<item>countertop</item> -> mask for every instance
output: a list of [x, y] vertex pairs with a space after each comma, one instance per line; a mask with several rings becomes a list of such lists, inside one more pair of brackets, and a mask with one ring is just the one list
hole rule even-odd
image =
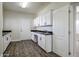
[[34, 32], [45, 35], [52, 35], [52, 31], [48, 31], [36, 30], [31, 30], [31, 32]]
[[2, 31], [2, 34], [3, 36], [13, 31]]

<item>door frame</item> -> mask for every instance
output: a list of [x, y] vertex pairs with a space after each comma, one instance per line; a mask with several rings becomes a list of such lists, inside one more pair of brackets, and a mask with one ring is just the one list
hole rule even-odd
[[76, 36], [76, 33], [75, 35], [76, 29], [76, 6], [79, 6], [79, 2], [73, 2], [75, 3], [71, 3], [72, 9], [73, 7], [73, 13], [72, 11], [73, 15], [73, 35], [72, 33], [73, 37], [73, 56], [76, 57], [76, 38], [75, 40]]

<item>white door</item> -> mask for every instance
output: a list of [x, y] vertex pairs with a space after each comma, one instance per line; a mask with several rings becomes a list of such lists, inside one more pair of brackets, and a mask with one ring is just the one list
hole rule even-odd
[[30, 25], [31, 21], [26, 19], [22, 19], [21, 21], [20, 19], [20, 25], [19, 23], [20, 27], [19, 25], [20, 29], [20, 40], [26, 40], [31, 39], [31, 30], [30, 32], [31, 28]]
[[19, 22], [20, 24], [19, 20], [20, 22], [20, 18], [17, 17], [17, 21], [15, 18], [12, 22], [13, 22], [12, 25], [13, 23], [12, 28], [12, 41], [20, 41], [20, 27]]
[[68, 23], [69, 19], [68, 15], [69, 17], [69, 13], [68, 10], [69, 12], [69, 7], [68, 6], [64, 6], [64, 7], [58, 9], [54, 11], [53, 12], [53, 51], [59, 55], [62, 56], [68, 56], [69, 49], [67, 48], [69, 47], [68, 44], [68, 33], [69, 27], [68, 29], [69, 24]]
[[75, 21], [75, 28], [74, 26], [75, 30], [75, 42], [74, 40], [75, 46], [74, 45], [75, 51], [75, 56], [79, 57], [79, 10], [78, 12], [79, 8], [79, 2], [76, 7], [75, 5], [75, 9], [76, 8], [74, 11], [76, 16]]
[[73, 56], [79, 57], [79, 3], [73, 3], [72, 6], [71, 10], [72, 9], [71, 22], [71, 39], [73, 43], [72, 42], [72, 46]]

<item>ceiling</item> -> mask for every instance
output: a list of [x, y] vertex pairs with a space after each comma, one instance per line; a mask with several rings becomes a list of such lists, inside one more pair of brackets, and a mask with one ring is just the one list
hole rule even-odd
[[21, 12], [28, 13], [36, 14], [37, 13], [44, 8], [50, 3], [48, 2], [29, 2], [27, 7], [26, 8], [22, 8], [20, 7], [19, 2], [4, 2], [3, 5], [4, 10], [9, 10]]

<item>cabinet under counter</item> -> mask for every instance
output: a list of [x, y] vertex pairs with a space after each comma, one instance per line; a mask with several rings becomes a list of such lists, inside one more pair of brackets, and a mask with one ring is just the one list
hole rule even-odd
[[5, 32], [7, 31], [3, 31], [3, 50], [4, 52], [10, 43], [11, 41], [11, 31]]
[[38, 36], [37, 41], [38, 39], [38, 45], [47, 52], [49, 52], [53, 51], [52, 48], [53, 50], [53, 45], [52, 41], [53, 43], [52, 35], [47, 35], [41, 34], [37, 32], [32, 32], [32, 39], [35, 43], [36, 42], [35, 39], [34, 35], [37, 35]]

